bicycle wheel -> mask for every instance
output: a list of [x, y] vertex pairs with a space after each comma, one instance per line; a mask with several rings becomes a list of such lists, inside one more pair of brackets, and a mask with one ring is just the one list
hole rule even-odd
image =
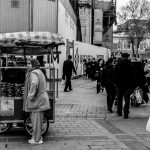
[[[32, 130], [33, 132], [31, 120], [29, 115], [29, 117], [25, 120], [24, 127], [26, 132], [30, 135], [32, 135]], [[48, 119], [44, 116], [43, 120], [42, 131], [42, 135], [46, 134], [46, 132], [47, 132], [49, 127], [49, 123]]]
[[11, 123], [0, 123], [0, 133], [3, 133], [9, 130], [12, 125]]

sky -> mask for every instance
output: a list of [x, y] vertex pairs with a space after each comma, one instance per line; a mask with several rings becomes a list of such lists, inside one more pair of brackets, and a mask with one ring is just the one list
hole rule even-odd
[[[116, 0], [116, 5], [117, 11], [116, 9], [117, 12], [121, 10], [119, 8], [126, 5], [126, 3], [129, 3], [129, 0]], [[117, 28], [116, 24], [115, 26], [114, 24], [114, 30], [118, 29]], [[117, 22], [119, 23], [118, 20]]]
[[[116, 9], [117, 12], [120, 11], [120, 7], [125, 6], [126, 6], [126, 3], [128, 3], [128, 5], [130, 0], [116, 0], [116, 5], [117, 11]], [[148, 0], [146, 1], [150, 2], [150, 0]]]
[[117, 10], [118, 11], [120, 7], [126, 5], [127, 2], [128, 4], [129, 0], [116, 0], [116, 4]]
[[[128, 4], [130, 0], [116, 0], [117, 10], [118, 11], [120, 7], [126, 5], [127, 2]], [[150, 0], [146, 0], [149, 1], [150, 3]]]

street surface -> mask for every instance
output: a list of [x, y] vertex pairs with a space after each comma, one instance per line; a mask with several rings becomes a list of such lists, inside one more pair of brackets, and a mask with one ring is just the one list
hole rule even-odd
[[29, 137], [27, 137], [23, 128], [11, 128], [7, 133], [0, 135], [0, 150], [150, 150], [150, 133], [146, 132], [145, 128], [148, 118], [150, 111], [150, 102], [139, 107], [131, 107], [130, 110], [129, 119], [124, 119], [122, 115], [122, 117], [117, 116], [116, 111], [116, 107], [113, 107], [114, 113], [108, 113], [106, 105], [106, 95], [105, 91], [102, 93], [96, 94], [96, 81], [92, 81], [88, 79], [82, 78], [72, 80], [73, 91], [69, 92], [63, 92], [65, 86], [59, 83], [59, 97], [56, 102], [55, 119], [55, 123], [50, 123], [49, 130], [47, 134], [44, 138], [44, 144], [40, 145], [32, 145], [27, 143]]

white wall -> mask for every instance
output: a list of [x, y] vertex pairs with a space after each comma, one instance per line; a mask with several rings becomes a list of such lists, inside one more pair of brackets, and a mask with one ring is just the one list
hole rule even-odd
[[57, 0], [53, 1], [43, 0], [34, 0], [33, 7], [33, 30], [36, 31], [48, 31], [50, 32], [57, 33], [57, 14], [58, 16], [57, 11]]
[[[105, 61], [109, 58], [111, 54], [109, 49], [102, 47], [100, 47], [92, 45], [89, 44], [76, 41], [74, 43], [74, 48], [70, 49], [70, 53], [73, 57], [74, 66], [75, 66], [77, 73], [77, 75], [82, 75], [83, 73], [83, 59], [85, 58], [89, 59], [87, 58], [93, 58], [93, 57], [97, 59], [100, 57], [103, 57]], [[54, 62], [55, 68], [59, 70], [59, 78], [63, 77], [62, 76], [62, 74], [63, 62], [67, 59], [66, 56], [67, 50], [66, 43], [66, 39], [65, 41], [65, 45], [63, 45], [59, 46], [58, 50], [62, 52], [61, 53], [59, 57], [59, 63], [57, 63], [57, 61]]]
[[63, 37], [68, 39], [71, 40], [76, 40], [76, 32], [77, 28], [75, 23], [71, 17], [71, 14], [70, 16], [69, 11], [67, 11], [61, 2], [60, 0], [58, 3], [58, 34], [62, 35]]
[[[98, 60], [99, 58], [103, 58], [106, 61], [110, 56], [109, 50], [107, 48], [101, 47], [96, 46], [85, 43], [79, 42], [76, 41], [75, 44], [75, 48], [74, 52], [75, 62], [74, 60], [75, 67], [77, 70], [78, 75], [82, 75], [83, 71], [83, 61], [84, 57], [86, 59], [91, 58], [89, 59], [93, 58], [96, 58]], [[78, 59], [79, 56], [79, 61]]]

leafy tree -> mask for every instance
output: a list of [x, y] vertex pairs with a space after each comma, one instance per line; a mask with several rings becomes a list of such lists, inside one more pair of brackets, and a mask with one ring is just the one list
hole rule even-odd
[[148, 21], [150, 18], [150, 3], [146, 0], [130, 0], [128, 4], [127, 2], [126, 5], [121, 7], [119, 12], [117, 14], [119, 20], [122, 25], [119, 26], [121, 32], [124, 32], [127, 37], [128, 42], [132, 44], [132, 46], [133, 56], [135, 53], [137, 58], [138, 56], [138, 49], [140, 44], [145, 38], [149, 27], [148, 26]]

